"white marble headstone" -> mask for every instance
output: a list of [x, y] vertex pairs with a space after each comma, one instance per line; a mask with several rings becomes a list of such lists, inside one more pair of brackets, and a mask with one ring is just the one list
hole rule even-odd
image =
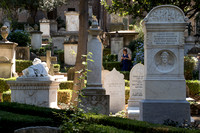
[[66, 20], [66, 31], [79, 31], [79, 13], [71, 11], [72, 12], [65, 12]]
[[113, 37], [115, 38], [111, 38], [111, 54], [116, 54], [116, 56], [123, 47], [123, 37]]
[[106, 90], [106, 94], [109, 95], [110, 95], [110, 112], [115, 113], [119, 112], [120, 111], [125, 109], [125, 84], [124, 75], [119, 72], [114, 68], [113, 70], [105, 75], [104, 84], [104, 86]]
[[132, 52], [129, 48], [125, 47], [121, 49], [118, 53], [118, 61], [121, 62], [121, 58], [123, 54], [123, 49], [125, 49], [126, 48], [128, 53], [130, 56], [131, 58], [132, 56]]
[[130, 76], [130, 97], [128, 101], [128, 106], [131, 107], [139, 107], [139, 101], [143, 99], [144, 88], [143, 88], [144, 72], [144, 65], [139, 63], [137, 64], [131, 69]]

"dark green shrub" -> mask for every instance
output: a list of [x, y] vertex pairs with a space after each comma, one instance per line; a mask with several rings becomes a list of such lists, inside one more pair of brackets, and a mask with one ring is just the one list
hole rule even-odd
[[58, 50], [58, 62], [63, 63], [64, 63], [64, 50], [60, 50], [59, 52]]
[[16, 78], [7, 78], [9, 79], [0, 78], [0, 93], [2, 93], [9, 90], [10, 88], [8, 84], [7, 85], [7, 81], [14, 80], [16, 80]]
[[104, 48], [103, 51], [103, 56], [110, 55], [111, 53], [111, 49], [109, 48]]
[[64, 89], [68, 89], [73, 90], [73, 81], [65, 81], [67, 82], [61, 82], [59, 85], [59, 87], [62, 91]]
[[114, 62], [118, 60], [118, 55], [108, 54], [110, 55], [103, 56], [103, 62]]
[[186, 83], [189, 88], [189, 96], [193, 96], [192, 97], [198, 94], [199, 95], [198, 93], [200, 92], [200, 81], [196, 80], [187, 80]]
[[12, 133], [14, 132], [14, 130], [25, 127], [34, 126], [56, 126], [56, 125], [52, 119], [51, 118], [47, 118], [36, 116], [27, 115], [17, 114], [9, 112], [2, 111], [0, 110], [0, 123], [1, 127], [0, 125], [1, 132]]
[[120, 71], [120, 74], [121, 72], [124, 76], [124, 79], [126, 80], [130, 80], [129, 79], [130, 72], [128, 71]]
[[22, 73], [22, 71], [32, 65], [32, 61], [26, 60], [16, 60], [16, 72], [18, 73]]
[[193, 73], [195, 66], [195, 61], [196, 60], [192, 59], [193, 58], [189, 56], [185, 56], [184, 59], [184, 75], [186, 80], [192, 80], [193, 78]]
[[58, 73], [60, 70], [60, 64], [53, 64], [54, 68], [58, 69]]
[[105, 70], [106, 70], [112, 71], [114, 67], [115, 69], [116, 67], [116, 70], [120, 71], [121, 69], [120, 64], [122, 63], [120, 62], [103, 62], [103, 66]]
[[18, 46], [28, 46], [29, 45], [31, 41], [29, 33], [25, 31], [19, 30], [15, 30], [15, 31], [10, 33], [7, 39], [12, 42], [18, 43]]
[[103, 115], [87, 115], [86, 117], [89, 122], [92, 123], [101, 124], [105, 126], [111, 126], [119, 129], [132, 131], [139, 133], [197, 133], [200, 131], [198, 130], [192, 130], [181, 128], [179, 128], [167, 126], [156, 124], [149, 123], [147, 122], [134, 120], [123, 118], [115, 117], [111, 117]]
[[2, 96], [3, 102], [11, 102], [11, 91], [6, 91], [8, 92], [3, 92], [3, 95]]

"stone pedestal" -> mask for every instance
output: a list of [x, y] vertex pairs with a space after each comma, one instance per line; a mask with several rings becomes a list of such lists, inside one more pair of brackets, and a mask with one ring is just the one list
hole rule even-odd
[[31, 47], [34, 49], [40, 49], [40, 48], [42, 44], [42, 33], [44, 32], [37, 31], [33, 31], [29, 33], [31, 33]]
[[186, 120], [190, 121], [190, 106], [186, 99], [186, 85], [184, 75], [184, 34], [185, 28], [187, 24], [187, 19], [181, 9], [175, 6], [169, 5], [161, 5], [163, 6], [158, 6], [151, 10], [150, 12], [144, 20], [143, 24], [145, 36], [144, 50], [145, 62], [144, 93], [144, 100], [140, 104], [140, 120], [149, 122], [154, 123], [158, 123], [162, 124], [165, 120], [169, 119], [174, 121], [178, 121], [180, 125]]
[[50, 20], [49, 20], [45, 18], [44, 18], [40, 20], [39, 19], [40, 27], [40, 31], [44, 33], [42, 33], [42, 38], [44, 39], [48, 39], [50, 36]]
[[16, 48], [17, 44], [12, 42], [8, 42], [0, 41], [0, 52], [1, 50], [0, 55], [0, 78], [10, 78], [16, 74], [16, 65], [15, 61], [16, 57]]
[[55, 82], [51, 80], [48, 78], [42, 77], [30, 78], [26, 77], [28, 78], [17, 78], [17, 80], [15, 81], [8, 81], [9, 86], [10, 84], [11, 94], [11, 102], [14, 102], [27, 104], [45, 107], [55, 108], [59, 108], [57, 106], [57, 90], [59, 87], [59, 82]]
[[76, 57], [77, 51], [78, 43], [72, 44], [66, 42], [62, 45], [64, 45], [64, 63], [68, 65], [75, 65], [76, 61]]
[[115, 38], [111, 38], [111, 54], [116, 54], [116, 56], [123, 47], [123, 37], [113, 37]]
[[[92, 36], [92, 39], [88, 42], [87, 49], [87, 53], [91, 52], [92, 53], [93, 53], [92, 57], [87, 57], [90, 59], [94, 60], [94, 62], [88, 61], [87, 60], [88, 66], [87, 64], [87, 69], [92, 71], [87, 73], [87, 84], [86, 89], [83, 90], [83, 95], [87, 97], [82, 97], [82, 102], [79, 104], [82, 104], [84, 109], [88, 108], [92, 109], [90, 111], [92, 112], [105, 114], [108, 115], [109, 113], [109, 96], [107, 95], [105, 95], [105, 90], [102, 86], [101, 78], [102, 64], [102, 45], [98, 38], [97, 37], [100, 33], [103, 30], [99, 29], [97, 21], [93, 21], [92, 26], [89, 31], [89, 32]], [[98, 109], [95, 108], [99, 107], [98, 108]], [[87, 110], [86, 110], [86, 111], [90, 112]]]

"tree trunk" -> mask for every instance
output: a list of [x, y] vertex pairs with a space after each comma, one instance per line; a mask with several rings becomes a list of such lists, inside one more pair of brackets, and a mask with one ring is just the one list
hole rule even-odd
[[[87, 50], [88, 32], [88, 0], [80, 0], [79, 8], [80, 12], [79, 19], [79, 35], [78, 46], [78, 50], [76, 60], [75, 68], [75, 72], [79, 71], [83, 69], [84, 69], [84, 65], [82, 65], [82, 62], [86, 60], [83, 58], [81, 58], [82, 56], [87, 54]], [[78, 103], [78, 94], [77, 92], [83, 88], [84, 84], [84, 80], [80, 80], [79, 77], [82, 75], [78, 73], [75, 73], [74, 82], [74, 84], [73, 89], [71, 102], [72, 102], [76, 107]]]

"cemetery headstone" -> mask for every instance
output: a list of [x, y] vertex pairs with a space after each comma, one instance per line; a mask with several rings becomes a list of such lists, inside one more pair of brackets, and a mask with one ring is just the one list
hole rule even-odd
[[65, 12], [66, 20], [66, 31], [79, 31], [79, 13], [77, 12], [72, 11], [70, 12]]
[[111, 54], [116, 54], [117, 56], [119, 52], [123, 47], [123, 37], [115, 37], [111, 38]]
[[57, 21], [55, 20], [50, 20], [50, 33], [56, 33], [58, 30]]
[[44, 18], [40, 20], [39, 19], [40, 27], [40, 31], [43, 32], [42, 35], [43, 38], [49, 38], [50, 36], [50, 20], [49, 20], [45, 18]]
[[107, 70], [102, 70], [102, 84], [105, 89], [104, 84], [105, 78], [106, 74], [107, 74], [111, 71]]
[[128, 118], [135, 119], [139, 120], [139, 112], [140, 102], [143, 98], [144, 94], [143, 95], [144, 91], [143, 83], [144, 77], [144, 65], [139, 63], [140, 64], [136, 64], [131, 70], [130, 75], [130, 96], [128, 102]]
[[106, 94], [109, 95], [110, 95], [110, 112], [115, 113], [119, 112], [120, 111], [125, 110], [125, 84], [124, 75], [119, 72], [114, 68], [112, 71], [105, 75], [104, 84], [104, 86], [106, 90]]
[[44, 32], [38, 31], [35, 29], [34, 31], [30, 32], [31, 36], [31, 47], [34, 49], [40, 49], [40, 48], [42, 45], [42, 33]]
[[83, 109], [88, 112], [94, 111], [101, 114], [105, 114], [108, 115], [109, 113], [109, 96], [105, 94], [105, 90], [102, 86], [101, 76], [102, 66], [102, 43], [99, 41], [98, 36], [103, 31], [99, 28], [98, 23], [95, 19], [92, 23], [92, 25], [89, 31], [89, 33], [93, 36], [88, 43], [87, 48], [87, 53], [91, 52], [92, 53], [93, 53], [92, 57], [88, 57], [88, 59], [91, 59], [95, 61], [93, 62], [92, 62], [88, 60], [87, 63], [87, 69], [92, 71], [87, 73], [87, 83], [86, 87], [83, 91], [83, 95], [86, 97], [81, 97], [82, 102], [80, 104], [84, 105]]
[[188, 19], [185, 16], [183, 11], [179, 7], [171, 5], [162, 5], [154, 8], [150, 11], [146, 17], [143, 22], [144, 36], [144, 50], [145, 56], [144, 62], [145, 66], [144, 89], [144, 99], [140, 103], [140, 120], [149, 122], [154, 123], [158, 123], [162, 124], [165, 120], [169, 119], [183, 124], [186, 119], [190, 124], [190, 104], [186, 100], [186, 85], [184, 75], [184, 33], [187, 22]]
[[121, 62], [121, 58], [123, 54], [123, 49], [127, 48], [125, 49], [127, 49], [127, 53], [131, 56], [129, 57], [132, 57], [132, 51], [128, 48], [126, 47], [122, 48], [118, 53], [118, 61]]

